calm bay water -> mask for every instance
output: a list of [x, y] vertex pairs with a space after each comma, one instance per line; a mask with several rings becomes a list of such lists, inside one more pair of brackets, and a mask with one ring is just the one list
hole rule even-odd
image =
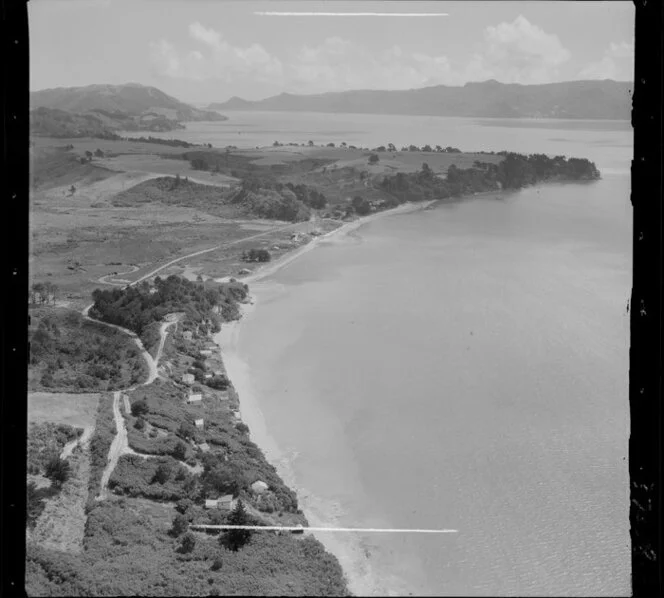
[[631, 207], [629, 203], [630, 131], [618, 124], [548, 123], [539, 128], [508, 121], [331, 115], [244, 114], [255, 139], [288, 141], [285, 132], [299, 121], [293, 140], [339, 140], [370, 146], [386, 142], [452, 145], [465, 149], [508, 150], [582, 156], [596, 161], [604, 179], [590, 184], [549, 185], [376, 220], [342, 239], [325, 242], [253, 288], [259, 305], [242, 325], [236, 353], [250, 371], [251, 387], [272, 441], [270, 451], [288, 482], [295, 485], [312, 524], [372, 527], [454, 528], [460, 533], [436, 536], [374, 535], [322, 538], [340, 555], [356, 591], [408, 595], [630, 595], [630, 565], [628, 506], [628, 317], [625, 306], [631, 289]]

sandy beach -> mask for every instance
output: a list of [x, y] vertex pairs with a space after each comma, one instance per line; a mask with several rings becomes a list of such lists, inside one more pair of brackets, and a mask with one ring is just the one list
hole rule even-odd
[[[223, 325], [221, 331], [214, 336], [214, 341], [219, 347], [228, 374], [240, 398], [240, 412], [242, 421], [249, 426], [251, 439], [263, 450], [268, 461], [274, 465], [283, 481], [297, 493], [301, 507], [311, 526], [331, 526], [334, 522], [319, 520], [307, 507], [307, 499], [296, 483], [289, 462], [289, 457], [282, 452], [267, 428], [258, 398], [253, 388], [248, 364], [243, 361], [237, 351], [242, 325], [251, 317], [258, 305], [258, 296], [252, 293], [248, 302], [242, 305], [240, 319]], [[380, 582], [371, 571], [359, 538], [343, 539], [338, 535], [317, 532], [315, 536], [339, 561], [346, 575], [350, 591], [357, 596], [383, 595]], [[248, 284], [259, 283], [267, 288], [269, 284], [260, 282], [296, 259], [314, 249], [320, 242], [340, 238], [370, 222], [389, 215], [402, 214], [425, 209], [437, 200], [427, 202], [407, 203], [390, 210], [375, 213], [345, 224], [335, 230], [316, 238], [256, 272], [239, 280]]]

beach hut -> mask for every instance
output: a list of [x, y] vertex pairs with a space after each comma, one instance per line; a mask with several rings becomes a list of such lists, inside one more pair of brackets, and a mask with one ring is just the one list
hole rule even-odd
[[184, 374], [182, 377], [182, 382], [188, 385], [192, 385], [194, 383], [195, 379], [194, 375], [192, 374]]
[[187, 399], [187, 403], [191, 404], [192, 403], [201, 402], [202, 400], [202, 394], [190, 394]]
[[261, 494], [268, 490], [268, 484], [260, 480], [259, 480], [250, 485], [253, 492], [257, 494]]
[[202, 419], [196, 419], [194, 422], [194, 423], [197, 428], [203, 428], [204, 424], [204, 419], [200, 418]]

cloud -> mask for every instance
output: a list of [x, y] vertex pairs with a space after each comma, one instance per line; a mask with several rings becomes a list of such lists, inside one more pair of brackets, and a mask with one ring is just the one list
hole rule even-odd
[[229, 83], [235, 79], [250, 76], [254, 81], [277, 82], [281, 80], [282, 65], [279, 59], [271, 55], [259, 44], [255, 43], [247, 47], [234, 46], [225, 40], [220, 33], [195, 22], [189, 26], [190, 37], [201, 46], [201, 50], [192, 50], [186, 53], [176, 50], [172, 44], [165, 40], [150, 44], [150, 58], [159, 73], [170, 77], [197, 80], [221, 79]]
[[541, 28], [531, 23], [520, 14], [512, 23], [503, 22], [496, 26], [488, 26], [484, 33], [484, 42], [480, 52], [473, 55], [465, 71], [465, 79], [469, 81], [477, 81], [493, 79], [508, 83], [534, 84], [551, 82], [558, 78], [559, 69], [571, 56], [570, 52], [564, 47], [556, 35], [547, 33]]
[[363, 46], [338, 37], [329, 37], [317, 46], [303, 46], [289, 61], [287, 70], [288, 84], [293, 90], [308, 92], [355, 89], [404, 89], [444, 83], [453, 83], [457, 77], [452, 71], [449, 61], [446, 56], [432, 56], [420, 53], [405, 52], [400, 46], [395, 45], [380, 52], [372, 51]]
[[600, 79], [629, 80], [633, 79], [634, 48], [633, 44], [624, 41], [619, 43], [612, 42], [605, 51], [603, 56], [599, 61], [591, 63], [579, 72], [578, 79]]
[[[570, 52], [564, 48], [558, 38], [520, 16], [511, 23], [505, 22], [485, 28], [483, 42], [467, 63], [455, 65], [445, 56], [407, 50], [396, 44], [379, 51], [338, 36], [331, 36], [314, 45], [305, 45], [294, 49], [278, 58], [257, 42], [244, 47], [232, 45], [221, 33], [198, 22], [190, 24], [188, 30], [191, 42], [197, 47], [189, 52], [177, 50], [166, 40], [151, 44], [152, 63], [161, 74], [171, 77], [196, 80], [221, 80], [228, 83], [263, 83], [275, 88], [302, 93], [311, 93], [357, 89], [407, 89], [439, 84], [461, 85], [469, 81], [495, 79], [506, 82], [541, 83], [557, 80], [559, 67], [570, 59]], [[612, 44], [611, 51], [616, 57], [630, 51], [626, 44]]]

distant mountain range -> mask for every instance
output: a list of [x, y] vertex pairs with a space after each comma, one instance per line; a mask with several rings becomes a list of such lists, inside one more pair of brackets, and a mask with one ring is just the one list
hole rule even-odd
[[311, 112], [446, 116], [455, 117], [595, 119], [630, 120], [632, 83], [608, 80], [576, 81], [536, 85], [504, 84], [493, 80], [471, 83], [458, 87], [442, 85], [410, 90], [365, 90], [325, 93], [313, 95], [298, 95], [285, 93], [257, 101], [249, 101], [236, 97], [222, 103], [210, 103], [208, 110], [306, 111]]
[[200, 110], [182, 102], [156, 88], [133, 83], [121, 85], [93, 85], [81, 87], [47, 89], [30, 93], [31, 121], [31, 132], [37, 135], [66, 136], [79, 136], [93, 133], [98, 134], [120, 130], [167, 131], [183, 128], [182, 121], [219, 121], [228, 119], [215, 111]]

